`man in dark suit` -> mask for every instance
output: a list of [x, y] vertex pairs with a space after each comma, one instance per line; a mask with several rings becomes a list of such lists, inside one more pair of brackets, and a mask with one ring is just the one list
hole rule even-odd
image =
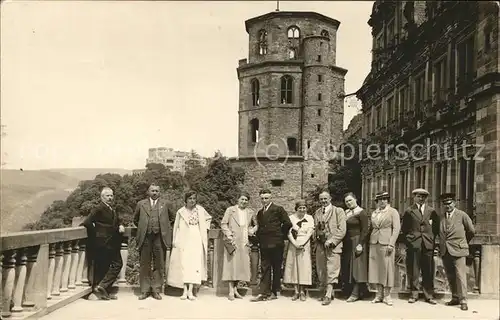
[[414, 198], [414, 204], [405, 210], [401, 219], [401, 231], [406, 243], [406, 270], [409, 286], [410, 284], [411, 295], [408, 301], [410, 303], [414, 303], [418, 300], [420, 272], [422, 275], [422, 284], [425, 300], [429, 303], [435, 305], [434, 294], [434, 260], [433, 256], [435, 239], [439, 232], [439, 217], [435, 209], [426, 204], [427, 197], [429, 196], [429, 192], [422, 188], [418, 188], [412, 191]]
[[261, 261], [261, 277], [259, 295], [251, 301], [261, 301], [277, 299], [281, 286], [282, 267], [284, 251], [284, 240], [292, 225], [288, 214], [283, 207], [282, 207], [271, 202], [271, 192], [266, 189], [259, 191], [260, 198], [264, 207], [257, 212], [257, 220], [258, 227], [256, 235], [259, 241]]
[[116, 296], [109, 295], [109, 290], [114, 282], [116, 281], [122, 268], [123, 264], [120, 252], [122, 239], [122, 235], [125, 230], [116, 211], [111, 205], [113, 201], [113, 192], [111, 188], [106, 187], [101, 190], [101, 201], [99, 205], [93, 209], [81, 224], [87, 228], [90, 251], [94, 269], [92, 282], [93, 292], [99, 299], [104, 300], [116, 299]]
[[[134, 218], [134, 222], [137, 227], [137, 244], [140, 256], [140, 271], [139, 278], [141, 291], [140, 300], [146, 299], [150, 295], [155, 299], [159, 300], [163, 299], [160, 294], [162, 286], [164, 282], [167, 249], [171, 249], [172, 245], [172, 229], [171, 222], [173, 214], [166, 200], [159, 199], [160, 193], [160, 187], [155, 184], [151, 184], [148, 190], [149, 197], [138, 202], [135, 211]], [[151, 272], [151, 264], [153, 264], [153, 269]]]
[[455, 194], [451, 193], [446, 193], [440, 196], [445, 210], [445, 214], [440, 224], [439, 234], [440, 240], [440, 254], [442, 257], [443, 263], [452, 295], [452, 299], [446, 305], [451, 306], [460, 305], [463, 311], [468, 310], [467, 301], [467, 275], [466, 258], [469, 254], [469, 248], [468, 243], [474, 237], [475, 231], [471, 218], [464, 212], [455, 208]]

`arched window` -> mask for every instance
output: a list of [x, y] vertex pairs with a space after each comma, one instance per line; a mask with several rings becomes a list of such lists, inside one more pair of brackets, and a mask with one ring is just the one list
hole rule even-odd
[[297, 153], [297, 139], [293, 137], [288, 137], [287, 140], [287, 144], [289, 155], [296, 155]]
[[289, 39], [298, 39], [300, 36], [300, 32], [297, 26], [292, 26], [288, 28], [287, 33]]
[[256, 79], [252, 79], [251, 82], [252, 103], [253, 106], [259, 106], [259, 94], [260, 88], [259, 81]]
[[290, 59], [296, 59], [297, 55], [297, 51], [296, 48], [289, 48], [288, 54]]
[[250, 121], [250, 130], [251, 142], [253, 143], [257, 143], [259, 139], [259, 120], [255, 118]]
[[328, 37], [329, 39], [329, 32], [326, 30], [322, 30], [321, 32], [321, 36]]
[[258, 34], [258, 52], [260, 55], [264, 55], [267, 54], [267, 31], [265, 30], [260, 30]]
[[293, 102], [293, 79], [290, 75], [286, 75], [281, 78], [281, 103], [284, 104], [289, 104]]

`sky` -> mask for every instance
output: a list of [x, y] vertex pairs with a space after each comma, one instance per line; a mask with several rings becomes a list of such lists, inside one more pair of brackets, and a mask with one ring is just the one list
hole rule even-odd
[[[198, 2], [154, 1], [16, 1], [1, 2], [1, 83], [0, 92], [1, 120], [6, 135], [2, 140], [2, 162], [6, 162], [5, 168], [30, 170], [56, 168], [113, 168], [136, 169], [144, 167], [148, 148], [163, 146], [185, 151], [193, 149], [203, 156], [211, 157], [217, 149], [227, 156], [237, 156], [239, 84], [236, 71], [238, 60], [248, 57], [248, 37], [244, 24], [245, 20], [276, 10], [276, 1], [210, 1]], [[337, 37], [337, 65], [348, 70], [345, 81], [345, 93], [352, 93], [359, 89], [370, 69], [371, 57], [371, 30], [367, 23], [373, 2], [327, 1], [280, 1], [280, 11], [314, 11], [341, 21]], [[359, 109], [346, 103], [344, 129]]]

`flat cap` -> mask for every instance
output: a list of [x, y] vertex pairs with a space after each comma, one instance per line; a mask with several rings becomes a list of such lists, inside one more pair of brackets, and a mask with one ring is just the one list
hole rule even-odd
[[417, 188], [412, 191], [412, 194], [416, 195], [417, 194], [425, 195], [428, 196], [429, 194], [429, 193], [426, 189], [422, 188]]
[[441, 195], [440, 198], [443, 203], [447, 204], [453, 201], [455, 201], [456, 198], [455, 193], [445, 193]]
[[390, 197], [389, 193], [386, 191], [381, 191], [377, 193], [376, 193], [375, 197], [375, 201], [385, 199], [389, 199]]

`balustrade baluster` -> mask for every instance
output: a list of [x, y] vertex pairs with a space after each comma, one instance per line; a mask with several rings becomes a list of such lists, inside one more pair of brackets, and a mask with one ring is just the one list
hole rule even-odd
[[61, 281], [61, 288], [59, 292], [64, 293], [68, 291], [68, 285], [69, 277], [71, 262], [71, 242], [64, 242], [63, 245], [63, 261], [64, 261], [63, 265]]
[[58, 299], [60, 295], [61, 281], [63, 265], [63, 255], [64, 251], [62, 245], [62, 243], [58, 243], [57, 245], [56, 243], [55, 260], [55, 265], [54, 278], [52, 288], [51, 295], [54, 299]]
[[209, 267], [207, 281], [208, 287], [213, 288], [214, 286], [214, 279], [213, 279], [215, 264], [216, 264], [214, 260], [215, 259], [214, 250], [214, 239], [209, 239], [208, 242], [208, 260], [210, 264]]
[[480, 293], [480, 276], [481, 250], [481, 246], [477, 245], [478, 246], [473, 246], [473, 267], [475, 278], [474, 286], [473, 288], [473, 292], [478, 293]]
[[27, 262], [26, 249], [18, 249], [16, 257], [15, 278], [14, 285], [13, 299], [12, 317], [20, 317], [23, 310], [22, 304], [22, 300], [24, 292], [26, 277], [27, 272], [26, 267]]
[[254, 286], [258, 284], [259, 266], [259, 247], [256, 245], [252, 245], [251, 248], [250, 256], [251, 272], [251, 276], [250, 285]]
[[84, 251], [83, 256], [85, 257], [83, 260], [84, 265], [83, 263], [82, 281], [83, 285], [90, 285], [90, 281], [89, 276], [90, 278], [89, 271], [89, 257], [87, 253], [87, 249], [86, 244], [87, 244], [87, 240], [82, 240], [84, 241], [83, 245]]
[[76, 285], [79, 286], [83, 286], [84, 284], [83, 280], [87, 278], [84, 276], [84, 272], [86, 272], [86, 268], [84, 271], [85, 262], [86, 258], [86, 250], [85, 239], [81, 240], [80, 239], [79, 248], [78, 256], [79, 254], [78, 263], [76, 274]]
[[16, 254], [15, 250], [14, 250], [4, 252], [2, 267], [3, 286], [2, 295], [2, 311], [1, 315], [3, 319], [11, 316], [11, 305], [12, 297], [14, 289], [15, 275]]
[[79, 262], [79, 251], [78, 240], [72, 242], [71, 249], [71, 263], [69, 275], [69, 280], [68, 289], [75, 289], [76, 287], [76, 282], [77, 270]]
[[56, 252], [55, 248], [55, 244], [50, 244], [49, 247], [49, 265], [48, 272], [47, 293], [47, 298], [49, 301], [52, 297], [51, 294], [54, 281], [55, 273], [55, 262], [56, 264], [55, 258]]
[[34, 271], [37, 264], [37, 260], [39, 248], [37, 245], [36, 247], [32, 247], [28, 248], [27, 257], [27, 269], [25, 294], [23, 299], [22, 306], [26, 308], [31, 308], [35, 306], [34, 299], [33, 301], [33, 296], [35, 288], [35, 281], [36, 275]]
[[126, 242], [122, 242], [120, 252], [123, 264], [122, 268], [121, 269], [117, 283], [126, 283], [126, 271], [128, 256], [128, 245]]

